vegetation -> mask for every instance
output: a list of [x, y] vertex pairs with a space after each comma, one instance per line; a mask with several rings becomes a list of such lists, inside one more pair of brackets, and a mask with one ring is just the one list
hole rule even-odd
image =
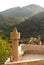
[[10, 56], [11, 50], [10, 46], [10, 42], [7, 37], [3, 36], [5, 35], [0, 35], [0, 65], [4, 65], [4, 63], [9, 56]]

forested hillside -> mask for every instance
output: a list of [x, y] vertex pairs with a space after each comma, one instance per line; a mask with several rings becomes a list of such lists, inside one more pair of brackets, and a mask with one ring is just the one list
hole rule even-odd
[[14, 27], [18, 27], [17, 28], [21, 33], [21, 38], [29, 37], [34, 36], [41, 35], [43, 39], [44, 37], [44, 12], [42, 12], [40, 13], [36, 15], [35, 15], [28, 19], [25, 19], [25, 21], [15, 25], [15, 24], [11, 26], [10, 26], [6, 24], [0, 24], [0, 33], [3, 34], [5, 34], [8, 38], [10, 34], [10, 33]]
[[43, 40], [44, 36], [44, 12], [42, 12], [30, 18], [25, 20], [25, 21], [16, 26], [21, 33], [21, 37], [23, 38], [33, 36], [41, 35]]

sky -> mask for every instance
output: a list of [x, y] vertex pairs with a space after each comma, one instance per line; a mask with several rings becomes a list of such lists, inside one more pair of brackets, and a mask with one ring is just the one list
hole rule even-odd
[[26, 6], [32, 4], [41, 5], [39, 6], [44, 7], [44, 0], [0, 0], [0, 12], [10, 8], [17, 7], [21, 6], [20, 7]]

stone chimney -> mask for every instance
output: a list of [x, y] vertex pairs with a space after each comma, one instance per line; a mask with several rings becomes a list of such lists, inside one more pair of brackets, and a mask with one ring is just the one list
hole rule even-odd
[[41, 39], [41, 35], [38, 36], [39, 44], [42, 45]]
[[[20, 37], [20, 33], [18, 32], [16, 28], [14, 28], [13, 32], [10, 33], [10, 37], [12, 42], [12, 60], [14, 61], [18, 61], [19, 57], [18, 56], [18, 46]], [[11, 60], [11, 59], [10, 58], [10, 60]]]

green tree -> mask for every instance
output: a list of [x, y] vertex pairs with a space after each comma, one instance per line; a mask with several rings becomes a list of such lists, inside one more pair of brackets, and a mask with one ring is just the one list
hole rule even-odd
[[[9, 57], [11, 52], [10, 43], [9, 44], [7, 38], [5, 38], [2, 34], [2, 36], [0, 36], [0, 65], [4, 65], [4, 63], [8, 57]], [[2, 38], [4, 37], [4, 39]]]

